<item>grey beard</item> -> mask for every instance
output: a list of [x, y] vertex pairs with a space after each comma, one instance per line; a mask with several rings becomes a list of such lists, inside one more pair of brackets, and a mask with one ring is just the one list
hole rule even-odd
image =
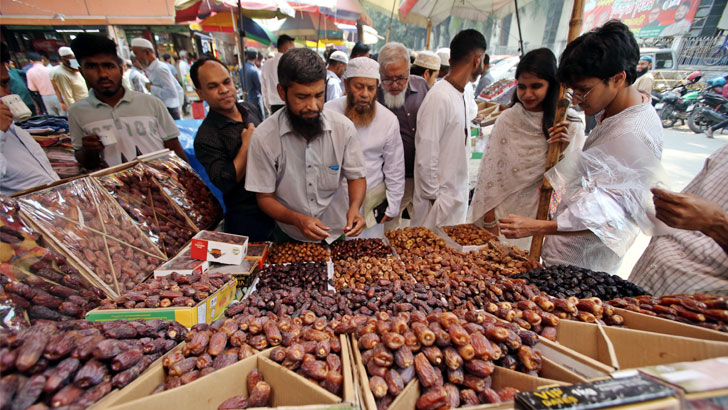
[[393, 95], [384, 90], [383, 89], [384, 105], [391, 109], [398, 109], [404, 106], [406, 97], [406, 89], [396, 95]]

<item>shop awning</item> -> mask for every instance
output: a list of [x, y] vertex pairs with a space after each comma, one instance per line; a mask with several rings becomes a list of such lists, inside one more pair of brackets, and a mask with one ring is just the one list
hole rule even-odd
[[[186, 22], [193, 22], [201, 19], [205, 19], [216, 13], [230, 12], [231, 11], [237, 12], [238, 6], [238, 0], [176, 0], [174, 5], [176, 12], [175, 21], [179, 23]], [[280, 18], [291, 17], [295, 16], [295, 11], [287, 1], [283, 0], [241, 0], [241, 4], [243, 9], [243, 16], [251, 18], [272, 18], [276, 17]]]
[[2, 15], [0, 15], [0, 25], [49, 25], [53, 26], [66, 25], [79, 25], [83, 26], [92, 25], [174, 25], [174, 0], [76, 0], [72, 1], [64, 0], [26, 0], [22, 1], [2, 1]]

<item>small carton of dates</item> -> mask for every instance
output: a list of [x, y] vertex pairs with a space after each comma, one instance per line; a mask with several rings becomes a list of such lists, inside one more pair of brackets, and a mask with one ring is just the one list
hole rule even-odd
[[193, 237], [191, 242], [190, 257], [194, 259], [203, 260], [219, 263], [233, 265], [240, 265], [247, 254], [248, 246], [248, 237], [212, 231], [201, 231]]
[[269, 252], [273, 242], [255, 242], [253, 243], [249, 243], [247, 253], [245, 257], [246, 260], [250, 260], [256, 262], [259, 269], [262, 269], [268, 257]]
[[176, 273], [179, 275], [192, 275], [193, 273], [197, 273], [201, 274], [207, 272], [210, 266], [210, 262], [191, 258], [190, 255], [190, 245], [189, 245], [176, 256], [154, 270], [154, 277], [157, 278], [167, 276]]

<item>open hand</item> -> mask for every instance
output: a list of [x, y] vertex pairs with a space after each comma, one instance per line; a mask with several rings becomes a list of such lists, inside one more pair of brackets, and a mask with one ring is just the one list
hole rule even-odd
[[344, 235], [348, 237], [354, 237], [359, 235], [363, 230], [366, 224], [364, 219], [359, 210], [360, 209], [350, 209], [347, 213], [347, 224], [343, 230]]

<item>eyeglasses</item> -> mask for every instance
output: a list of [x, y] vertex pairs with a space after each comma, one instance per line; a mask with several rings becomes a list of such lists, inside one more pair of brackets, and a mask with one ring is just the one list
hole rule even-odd
[[397, 83], [401, 84], [407, 81], [409, 77], [410, 76], [400, 76], [398, 77], [383, 77], [382, 80], [382, 84], [389, 85], [387, 86], [391, 85], [396, 82]]
[[582, 102], [585, 102], [588, 96], [591, 92], [598, 84], [596, 84], [596, 85], [588, 89], [587, 91], [580, 95], [575, 91], [573, 93], [573, 98], [574, 100], [578, 100]]

